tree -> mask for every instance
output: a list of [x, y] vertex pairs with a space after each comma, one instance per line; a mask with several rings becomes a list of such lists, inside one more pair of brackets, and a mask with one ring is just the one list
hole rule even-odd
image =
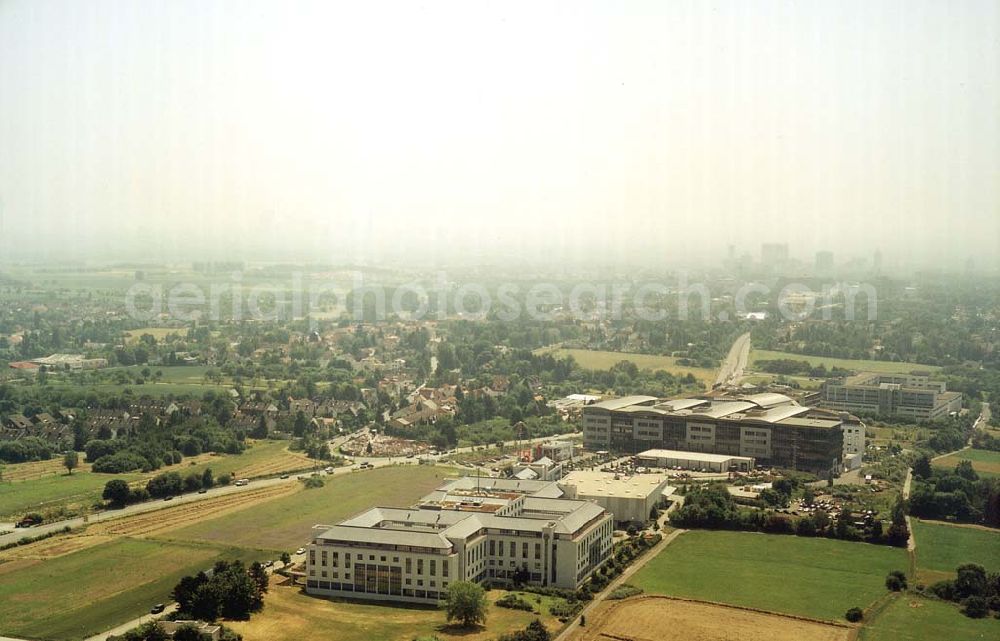
[[169, 641], [169, 637], [163, 628], [155, 621], [150, 621], [131, 630], [124, 635], [125, 641]]
[[487, 601], [485, 591], [482, 587], [475, 583], [464, 581], [457, 581], [450, 584], [447, 591], [446, 604], [446, 613], [447, 621], [458, 620], [463, 627], [471, 627], [477, 624], [485, 623], [487, 610]]
[[282, 562], [283, 566], [287, 567], [291, 562], [291, 555], [287, 552], [282, 552], [280, 556], [280, 561]]
[[251, 564], [248, 572], [251, 578], [257, 586], [260, 593], [266, 593], [268, 590], [268, 576], [266, 570], [262, 564], [256, 561]]
[[863, 616], [863, 611], [857, 607], [853, 607], [848, 610], [845, 614], [845, 619], [850, 622], [858, 622], [862, 620]]
[[892, 591], [897, 592], [906, 589], [907, 585], [907, 580], [905, 575], [902, 571], [894, 570], [887, 575], [885, 581], [886, 588]]
[[78, 466], [79, 459], [78, 454], [75, 450], [70, 450], [65, 453], [63, 460], [63, 464], [67, 469], [69, 474], [72, 475], [72, 470]]
[[932, 474], [930, 459], [926, 453], [921, 453], [914, 463], [913, 466], [913, 476], [924, 479], [930, 478]]
[[112, 479], [107, 482], [102, 493], [102, 497], [113, 505], [118, 506], [123, 506], [128, 503], [130, 495], [130, 489], [126, 481], [119, 479]]
[[211, 638], [207, 635], [202, 633], [193, 624], [185, 624], [178, 628], [174, 633], [172, 637], [173, 641], [206, 641]]
[[979, 478], [977, 472], [973, 469], [971, 460], [962, 460], [955, 466], [955, 474], [969, 481], [977, 481]]
[[151, 496], [159, 498], [178, 494], [182, 491], [183, 485], [183, 481], [180, 475], [176, 472], [169, 472], [159, 475], [149, 480], [146, 487]]
[[211, 468], [206, 468], [203, 473], [201, 481], [202, 487], [206, 488], [210, 488], [214, 486], [214, 481], [213, 474]]
[[957, 568], [957, 576], [954, 583], [955, 590], [959, 599], [961, 599], [972, 596], [984, 596], [988, 584], [985, 570], [982, 566], [974, 564], [965, 564]]
[[984, 598], [979, 596], [972, 596], [965, 600], [965, 607], [963, 611], [966, 616], [972, 618], [982, 618], [988, 615], [989, 611], [988, 601]]

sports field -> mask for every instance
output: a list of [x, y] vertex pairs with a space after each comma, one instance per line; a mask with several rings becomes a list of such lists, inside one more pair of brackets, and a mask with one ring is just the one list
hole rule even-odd
[[952, 469], [962, 460], [968, 460], [972, 462], [973, 469], [981, 476], [988, 477], [1000, 477], [1000, 452], [977, 449], [968, 449], [933, 461], [933, 467]]
[[916, 559], [919, 580], [927, 584], [953, 576], [956, 568], [960, 565], [974, 563], [982, 565], [990, 572], [1000, 571], [1000, 531], [970, 526], [965, 526], [928, 522], [913, 518], [911, 522], [916, 543]]
[[678, 376], [684, 376], [689, 373], [702, 382], [710, 385], [715, 381], [716, 371], [712, 369], [681, 365], [677, 363], [677, 358], [666, 356], [594, 350], [559, 348], [542, 348], [535, 353], [548, 353], [557, 358], [572, 356], [579, 366], [585, 369], [602, 370], [608, 370], [621, 361], [628, 361], [634, 363], [639, 369], [648, 370], [662, 370]]
[[324, 488], [305, 490], [291, 496], [275, 499], [246, 509], [170, 532], [165, 536], [172, 540], [202, 541], [279, 551], [293, 550], [309, 541], [313, 526], [317, 524], [330, 524], [373, 506], [408, 506], [440, 485], [450, 473], [441, 467], [408, 465], [388, 467], [327, 478]]
[[240, 558], [251, 561], [255, 554], [228, 547], [171, 543], [123, 538], [109, 543], [45, 561], [19, 560], [0, 564], [0, 635], [57, 640], [81, 639], [132, 619], [148, 611], [152, 604], [167, 601], [170, 591], [181, 577], [210, 567], [216, 560]]
[[931, 372], [938, 371], [941, 367], [914, 363], [855, 359], [844, 359], [800, 354], [767, 350], [751, 349], [749, 358], [748, 369], [753, 370], [756, 362], [762, 360], [774, 360], [785, 359], [808, 362], [811, 366], [816, 367], [822, 364], [828, 369], [836, 367], [852, 370], [856, 372], [891, 373], [899, 373], [906, 374], [912, 371], [920, 371]]
[[891, 570], [908, 568], [906, 550], [844, 541], [751, 533], [712, 531], [692, 531], [683, 534], [639, 571], [631, 582], [648, 593], [687, 597], [839, 622], [850, 607], [866, 607], [885, 592], [884, 577]]
[[946, 602], [922, 598], [908, 594], [899, 594], [869, 623], [861, 629], [859, 640], [866, 641], [993, 641], [1000, 638], [1000, 620], [990, 617], [982, 619], [971, 619], [962, 614], [958, 605]]
[[[244, 641], [298, 641], [321, 638], [331, 641], [410, 641], [416, 638], [435, 636], [442, 641], [493, 641], [500, 635], [521, 629], [539, 617], [552, 633], [562, 625], [548, 611], [548, 605], [555, 600], [544, 596], [538, 604], [535, 595], [524, 595], [539, 610], [538, 614], [490, 606], [485, 627], [469, 631], [446, 626], [445, 611], [430, 607], [329, 600], [306, 595], [297, 588], [278, 585], [272, 580], [263, 611], [253, 616], [250, 621], [227, 624], [243, 635]], [[496, 590], [487, 593], [491, 603], [507, 592]], [[317, 631], [324, 631], [319, 637]]]

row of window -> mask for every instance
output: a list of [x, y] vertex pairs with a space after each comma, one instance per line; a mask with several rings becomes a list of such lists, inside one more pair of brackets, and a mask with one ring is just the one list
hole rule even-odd
[[[331, 582], [316, 580], [307, 580], [307, 587], [314, 589], [330, 590], [346, 592], [365, 593], [379, 593], [370, 591], [363, 589], [357, 589], [357, 585], [352, 583], [345, 583]], [[436, 600], [440, 599], [444, 597], [444, 593], [435, 590], [431, 590], [400, 588], [398, 592], [392, 592], [391, 595], [406, 597]]]

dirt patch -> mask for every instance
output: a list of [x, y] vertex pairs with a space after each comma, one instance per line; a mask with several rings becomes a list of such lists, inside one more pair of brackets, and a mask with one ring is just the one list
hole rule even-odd
[[213, 518], [232, 512], [248, 508], [258, 503], [291, 494], [301, 489], [301, 484], [295, 483], [280, 484], [180, 505], [173, 507], [92, 525], [88, 530], [88, 534], [98, 534], [110, 536], [127, 536], [138, 537], [161, 533], [184, 527], [208, 518]]
[[742, 641], [847, 641], [854, 629], [796, 618], [719, 605], [660, 597], [640, 597], [611, 604], [601, 604], [589, 618], [586, 627], [576, 629], [571, 637], [572, 641], [727, 641], [738, 637]]
[[238, 478], [254, 478], [275, 475], [283, 473], [315, 468], [321, 462], [303, 455], [285, 450], [276, 456], [260, 462], [236, 470], [234, 475]]

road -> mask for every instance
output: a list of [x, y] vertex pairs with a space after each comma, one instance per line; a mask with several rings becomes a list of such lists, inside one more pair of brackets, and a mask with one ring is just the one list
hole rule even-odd
[[[17, 541], [26, 536], [32, 537], [59, 531], [66, 527], [76, 529], [91, 523], [96, 523], [150, 512], [211, 498], [250, 490], [250, 489], [297, 482], [297, 475], [291, 472], [286, 479], [275, 477], [255, 479], [245, 486], [231, 485], [213, 488], [202, 494], [194, 493], [178, 495], [170, 501], [157, 500], [131, 505], [123, 508], [103, 511], [83, 517], [78, 517], [13, 531], [0, 537], [0, 545]], [[353, 457], [356, 462], [367, 462], [376, 468], [396, 464], [418, 464], [418, 458], [392, 457], [388, 458], [370, 457]], [[353, 467], [336, 467], [331, 475], [336, 476], [353, 472]], [[352, 435], [348, 435], [332, 440], [330, 444], [334, 451]], [[520, 443], [532, 443], [550, 440], [556, 437], [541, 437]], [[434, 456], [426, 455], [423, 458], [431, 458], [437, 461], [449, 455], [445, 453]], [[472, 451], [472, 447], [458, 448], [459, 453]], [[503, 444], [507, 446], [515, 445], [515, 440]], [[486, 446], [478, 446], [477, 449], [486, 449]]]
[[747, 366], [750, 347], [750, 333], [749, 332], [738, 337], [731, 347], [727, 356], [721, 366], [713, 387], [736, 386], [742, 377]]

